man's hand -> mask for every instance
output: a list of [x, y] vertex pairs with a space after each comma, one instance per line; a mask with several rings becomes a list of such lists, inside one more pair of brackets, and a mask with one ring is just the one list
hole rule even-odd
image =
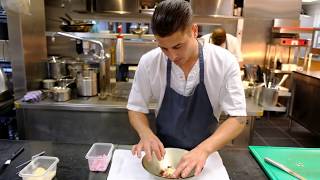
[[184, 178], [188, 176], [192, 170], [196, 170], [195, 171], [194, 175], [196, 176], [200, 174], [210, 153], [199, 147], [196, 147], [188, 153], [183, 156], [180, 161], [173, 175], [174, 178], [178, 178], [180, 177]]
[[156, 156], [159, 161], [163, 159], [165, 152], [164, 147], [160, 140], [159, 140], [157, 136], [156, 136], [152, 133], [148, 133], [146, 134], [141, 136], [140, 138], [141, 138], [138, 144], [134, 145], [132, 148], [132, 153], [133, 155], [137, 155], [140, 159], [141, 157], [141, 151], [144, 151], [148, 161], [151, 161], [152, 157], [152, 153], [155, 153]]

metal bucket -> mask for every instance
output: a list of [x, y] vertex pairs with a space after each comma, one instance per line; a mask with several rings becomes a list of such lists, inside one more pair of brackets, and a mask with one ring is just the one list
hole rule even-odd
[[259, 105], [261, 105], [265, 107], [276, 106], [278, 101], [278, 90], [273, 88], [268, 88], [262, 87], [261, 89], [261, 93], [259, 97]]
[[96, 69], [86, 69], [82, 71], [84, 72], [78, 74], [77, 77], [77, 85], [78, 95], [83, 96], [96, 96], [97, 94], [97, 76]]

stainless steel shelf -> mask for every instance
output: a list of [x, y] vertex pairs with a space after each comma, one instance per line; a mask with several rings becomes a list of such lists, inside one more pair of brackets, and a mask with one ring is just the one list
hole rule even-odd
[[[91, 19], [104, 20], [112, 22], [139, 22], [150, 23], [151, 18], [153, 13], [151, 12], [153, 11], [145, 11], [145, 14], [144, 12], [140, 13], [126, 13], [122, 14], [109, 12], [103, 13], [78, 12], [78, 18], [81, 19]], [[217, 15], [203, 16], [199, 16], [195, 15], [194, 17], [194, 21], [195, 23], [206, 24], [215, 24], [226, 21], [236, 21], [239, 19], [243, 19], [243, 17], [235, 16], [227, 16]]]
[[283, 112], [287, 112], [286, 111], [287, 108], [279, 103], [278, 102], [277, 106], [263, 106], [263, 110], [266, 111]]
[[[116, 39], [118, 34], [116, 33], [99, 32], [99, 33], [81, 32], [64, 32], [67, 33], [74, 35], [78, 37], [85, 38], [103, 39]], [[145, 40], [154, 41], [155, 39], [153, 34], [146, 34], [139, 36], [141, 35], [129, 34], [122, 34], [124, 37], [124, 39], [134, 39]], [[52, 36], [59, 37], [59, 36], [55, 34], [58, 32], [46, 32], [46, 36]]]
[[320, 28], [316, 28], [300, 27], [272, 27], [272, 32], [275, 33], [313, 33], [315, 31], [320, 31]]

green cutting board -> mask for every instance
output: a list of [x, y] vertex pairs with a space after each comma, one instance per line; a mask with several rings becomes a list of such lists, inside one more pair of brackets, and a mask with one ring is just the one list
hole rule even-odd
[[308, 180], [320, 180], [320, 148], [303, 148], [283, 147], [261, 146], [249, 146], [248, 148], [269, 177], [270, 179], [275, 180], [298, 180], [295, 177], [264, 161], [264, 157], [268, 157], [286, 166], [290, 169], [296, 172]]

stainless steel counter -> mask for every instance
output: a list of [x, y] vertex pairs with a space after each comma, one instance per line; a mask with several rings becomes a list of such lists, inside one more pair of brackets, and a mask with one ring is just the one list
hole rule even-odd
[[[56, 102], [52, 100], [48, 99], [43, 100], [37, 103], [30, 103], [19, 101], [15, 101], [16, 108], [31, 109], [36, 109], [57, 110], [89, 111], [100, 112], [127, 112], [126, 106], [127, 102], [125, 99], [114, 98], [110, 97], [105, 100], [99, 100], [98, 97], [92, 97], [86, 98], [87, 97], [83, 98], [73, 99], [66, 102]], [[246, 98], [247, 110], [247, 116], [263, 116], [263, 108], [254, 102], [253, 98]], [[152, 103], [149, 108], [152, 113], [154, 112], [156, 105], [155, 103]]]
[[[16, 101], [15, 104], [17, 111], [18, 130], [22, 139], [35, 140], [47, 140], [61, 142], [82, 143], [105, 142], [111, 142], [117, 144], [133, 144], [138, 142], [139, 138], [128, 121], [128, 115], [126, 107], [126, 100], [122, 99], [110, 98], [106, 100], [99, 100], [98, 97], [92, 97], [90, 98], [83, 98], [75, 99], [65, 102], [55, 102], [49, 99], [42, 100], [41, 102], [35, 103], [28, 103], [20, 101]], [[263, 115], [263, 109], [254, 103], [253, 99], [247, 99], [247, 114], [248, 114], [246, 127], [242, 134], [231, 143], [235, 145], [246, 146], [250, 144], [254, 126], [255, 117]], [[155, 103], [150, 105], [150, 113], [147, 115], [150, 122], [151, 129], [155, 131], [155, 117], [154, 115]], [[221, 116], [219, 122], [223, 122], [225, 116]]]

